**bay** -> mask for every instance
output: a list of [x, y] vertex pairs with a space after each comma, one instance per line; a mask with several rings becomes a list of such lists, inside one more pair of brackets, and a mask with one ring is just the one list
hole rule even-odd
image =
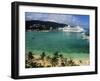
[[44, 52], [48, 55], [52, 55], [51, 56], [56, 52], [58, 52], [62, 54], [66, 57], [72, 57], [76, 59], [89, 59], [89, 40], [82, 39], [82, 34], [77, 32], [69, 32], [55, 31], [51, 31], [47, 32], [43, 31], [37, 32], [39, 31], [27, 31], [25, 34], [25, 52], [28, 53], [30, 51], [38, 55], [38, 54], [42, 54], [40, 53]]

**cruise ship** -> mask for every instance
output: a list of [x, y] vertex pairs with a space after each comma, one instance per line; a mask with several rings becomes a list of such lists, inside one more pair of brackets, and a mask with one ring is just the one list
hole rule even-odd
[[72, 27], [69, 25], [67, 26], [63, 27], [65, 28], [60, 28], [58, 29], [66, 32], [84, 32], [84, 29], [82, 27], [78, 26]]

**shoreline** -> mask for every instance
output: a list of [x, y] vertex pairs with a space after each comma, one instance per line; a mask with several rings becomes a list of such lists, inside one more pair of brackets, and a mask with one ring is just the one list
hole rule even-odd
[[85, 60], [81, 59], [79, 59], [75, 58], [77, 59], [70, 57], [66, 57], [62, 55], [64, 54], [60, 54], [57, 52], [55, 52], [54, 55], [50, 56], [51, 55], [46, 55], [45, 52], [41, 52], [43, 53], [39, 55], [32, 53], [34, 52], [30, 52], [27, 54], [25, 54], [25, 59], [26, 63], [25, 61], [25, 67], [28, 68], [32, 68], [47, 67], [60, 67], [64, 66], [62, 67], [67, 66], [86, 66], [90, 64], [89, 59], [83, 59]]
[[[89, 58], [89, 53], [79, 53], [81, 54], [75, 53], [71, 53], [59, 52], [59, 54], [61, 54], [65, 57], [71, 58], [70, 57], [76, 60], [88, 60], [89, 59], [88, 56]], [[38, 56], [40, 56], [43, 51], [41, 50], [34, 50], [30, 52], [32, 52], [32, 53]], [[46, 51], [45, 52], [47, 56], [51, 56], [52, 57], [54, 52], [50, 52]], [[27, 49], [28, 52], [26, 52], [27, 55], [29, 52]], [[80, 55], [80, 56], [79, 57], [79, 55]]]

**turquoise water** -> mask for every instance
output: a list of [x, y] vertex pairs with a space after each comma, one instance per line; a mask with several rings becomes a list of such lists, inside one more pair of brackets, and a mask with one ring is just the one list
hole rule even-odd
[[40, 53], [45, 52], [47, 54], [52, 55], [57, 51], [65, 56], [67, 56], [75, 58], [88, 59], [89, 57], [89, 40], [82, 39], [82, 35], [81, 33], [63, 32], [59, 31], [43, 32], [27, 31], [26, 33], [25, 46], [25, 50], [27, 54], [30, 50], [31, 51], [36, 54], [42, 54]]

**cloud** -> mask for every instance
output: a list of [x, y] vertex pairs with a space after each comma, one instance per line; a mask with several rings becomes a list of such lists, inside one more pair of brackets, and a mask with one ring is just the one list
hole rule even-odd
[[42, 13], [36, 13], [30, 12], [26, 12], [25, 15], [25, 19], [28, 20], [36, 20], [47, 21], [51, 21], [61, 23], [68, 24], [77, 25], [82, 24], [82, 23], [79, 18], [74, 15], [60, 14], [56, 14]]

